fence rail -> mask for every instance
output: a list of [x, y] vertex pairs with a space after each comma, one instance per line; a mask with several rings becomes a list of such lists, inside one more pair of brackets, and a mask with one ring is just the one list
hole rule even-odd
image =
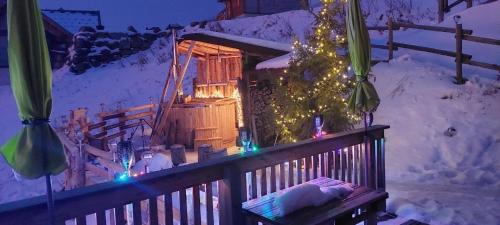
[[[112, 139], [119, 138], [123, 139], [127, 133], [126, 129], [134, 128], [142, 125], [146, 125], [152, 126], [153, 120], [156, 113], [157, 104], [150, 103], [150, 104], [143, 105], [107, 112], [101, 112], [96, 115], [99, 117], [99, 122], [91, 124], [83, 124], [80, 126], [85, 127], [85, 136], [91, 144], [102, 149], [107, 149], [107, 142]], [[98, 132], [94, 131], [98, 129]]]
[[[494, 70], [500, 72], [500, 65], [498, 64], [482, 62], [473, 60], [473, 55], [463, 53], [463, 40], [489, 45], [500, 45], [500, 40], [491, 38], [472, 36], [473, 30], [462, 28], [462, 24], [457, 23], [455, 28], [436, 26], [421, 25], [399, 22], [395, 22], [389, 19], [386, 26], [368, 27], [368, 30], [388, 31], [387, 45], [382, 45], [372, 44], [372, 48], [384, 49], [388, 49], [388, 60], [393, 59], [394, 52], [400, 48], [409, 49], [424, 52], [446, 56], [455, 58], [456, 70], [456, 82], [462, 85], [465, 81], [462, 74], [462, 65], [464, 64]], [[394, 41], [394, 32], [401, 28], [416, 29], [437, 32], [454, 33], [455, 45], [455, 51], [446, 50], [398, 42]]]
[[454, 2], [450, 4], [448, 0], [438, 0], [438, 21], [441, 22], [445, 19], [444, 18], [445, 13], [450, 12], [452, 8], [458, 6], [460, 3], [465, 2], [466, 2], [466, 6], [467, 8], [471, 8], [473, 4], [472, 5], [472, 0], [457, 0]]
[[[98, 224], [125, 224], [127, 220], [136, 224], [174, 224], [174, 219], [182, 224], [224, 224], [244, 224], [241, 212], [242, 202], [308, 181], [319, 176], [325, 176], [376, 189], [385, 189], [385, 169], [384, 130], [390, 127], [378, 125], [368, 128], [369, 135], [366, 139], [364, 128], [326, 136], [320, 139], [311, 139], [291, 144], [262, 149], [256, 152], [236, 155], [151, 173], [123, 182], [108, 182], [73, 190], [56, 193], [54, 213], [57, 225], [76, 220], [77, 225], [86, 224], [89, 215], [94, 218]], [[0, 224], [43, 224], [47, 223], [46, 198], [42, 196], [0, 205]], [[368, 144], [364, 147], [365, 139]]]

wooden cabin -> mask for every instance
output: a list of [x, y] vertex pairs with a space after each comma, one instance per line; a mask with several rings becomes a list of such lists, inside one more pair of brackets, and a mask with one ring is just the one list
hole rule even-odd
[[[66, 57], [68, 53], [68, 47], [71, 46], [73, 34], [77, 33], [82, 26], [87, 26], [99, 28], [103, 28], [99, 11], [77, 10], [66, 10], [61, 8], [59, 9], [42, 9], [42, 14], [49, 52], [50, 57], [53, 68], [61, 68], [66, 62]], [[0, 67], [8, 67], [7, 48], [7, 0], [0, 0]]]
[[[248, 38], [208, 31], [185, 34], [177, 41], [176, 52], [186, 55], [187, 60], [195, 58], [197, 63], [197, 73], [193, 83], [193, 96], [184, 96], [181, 101], [173, 96], [165, 105], [159, 114], [157, 133], [158, 138], [152, 137], [157, 144], [182, 144], [189, 148], [195, 149], [202, 144], [209, 144], [216, 148], [227, 148], [236, 145], [238, 130], [242, 128], [252, 131], [254, 137], [258, 137], [252, 119], [252, 110], [249, 92], [250, 83], [246, 71], [253, 69], [255, 64], [264, 60], [285, 54], [290, 51], [291, 45], [253, 38]], [[174, 101], [170, 106], [169, 101]], [[179, 73], [180, 77], [185, 74]], [[186, 61], [184, 65], [190, 64]]]
[[225, 4], [225, 9], [218, 14], [217, 18], [220, 20], [231, 19], [242, 16], [251, 16], [258, 15], [273, 14], [293, 10], [307, 9], [309, 4], [307, 0], [247, 0], [218, 0]]

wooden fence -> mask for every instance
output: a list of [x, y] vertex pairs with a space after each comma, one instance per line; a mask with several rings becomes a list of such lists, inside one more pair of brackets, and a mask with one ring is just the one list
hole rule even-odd
[[[388, 60], [393, 59], [394, 52], [400, 48], [408, 49], [425, 52], [451, 57], [455, 58], [456, 68], [456, 82], [461, 85], [465, 82], [462, 71], [462, 65], [466, 64], [487, 69], [494, 70], [500, 72], [500, 65], [498, 64], [489, 63], [472, 60], [473, 56], [469, 54], [463, 53], [463, 40], [467, 41], [485, 44], [488, 45], [493, 45], [500, 46], [500, 40], [489, 38], [474, 36], [472, 34], [474, 30], [464, 29], [462, 28], [462, 24], [457, 23], [455, 28], [436, 26], [421, 25], [398, 22], [394, 22], [389, 18], [387, 26], [371, 27], [367, 28], [371, 30], [388, 31], [387, 45], [372, 45], [373, 48], [386, 49], [388, 50]], [[442, 32], [455, 34], [455, 51], [444, 50], [394, 41], [394, 31], [400, 30], [400, 28], [424, 30], [434, 32]]]
[[[380, 190], [385, 190], [385, 167], [384, 130], [390, 127], [378, 125], [369, 128], [367, 137], [363, 128], [326, 136], [320, 139], [314, 139], [263, 149], [250, 153], [234, 155], [222, 158], [151, 173], [121, 182], [109, 182], [73, 190], [55, 193], [55, 206], [54, 213], [57, 225], [76, 221], [78, 225], [87, 223], [90, 216], [96, 220], [98, 225], [107, 224], [126, 224], [126, 219], [136, 225], [143, 224], [174, 224], [174, 219], [183, 224], [222, 224], [243, 224], [242, 202], [290, 187], [320, 176], [325, 176]], [[46, 198], [42, 196], [0, 205], [0, 224], [46, 224], [47, 220]], [[354, 215], [361, 212], [356, 211], [350, 212]]]
[[151, 127], [154, 120], [157, 104], [150, 103], [145, 105], [137, 106], [124, 109], [120, 109], [110, 112], [102, 112], [98, 113], [99, 122], [91, 124], [81, 125], [84, 129], [85, 135], [88, 140], [88, 143], [93, 146], [104, 150], [108, 150], [107, 142], [117, 138], [124, 139], [128, 129], [134, 128], [143, 125]]
[[446, 12], [447, 13], [454, 7], [459, 5], [460, 3], [465, 2], [466, 2], [466, 6], [467, 8], [471, 8], [473, 4], [472, 5], [472, 0], [457, 0], [454, 2], [450, 4], [448, 0], [438, 0], [438, 22], [442, 22], [444, 20], [444, 16]]

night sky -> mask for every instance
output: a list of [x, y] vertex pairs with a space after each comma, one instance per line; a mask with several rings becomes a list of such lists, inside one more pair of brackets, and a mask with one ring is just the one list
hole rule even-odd
[[172, 23], [177, 23], [186, 25], [193, 21], [197, 21], [214, 19], [217, 13], [225, 7], [216, 0], [39, 0], [41, 9], [57, 9], [62, 8], [66, 9], [87, 10], [100, 10], [103, 24], [107, 30], [112, 30], [121, 31], [125, 30], [127, 26], [132, 25], [139, 30], [145, 29], [145, 27], [158, 26], [163, 28]]

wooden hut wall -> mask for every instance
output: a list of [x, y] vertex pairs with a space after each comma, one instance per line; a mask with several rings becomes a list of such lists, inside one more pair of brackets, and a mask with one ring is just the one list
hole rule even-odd
[[[196, 80], [195, 91], [200, 92], [202, 96], [213, 97], [232, 97], [232, 95], [237, 86], [236, 84], [237, 79], [242, 77], [242, 67], [241, 56], [223, 57], [219, 58], [216, 56], [205, 57], [205, 60], [198, 60], [197, 68], [198, 74]], [[201, 95], [198, 92], [197, 97]]]
[[224, 99], [219, 102], [213, 103], [202, 103], [194, 104], [174, 105], [171, 110], [170, 115], [168, 118], [169, 122], [173, 126], [170, 130], [171, 133], [176, 134], [169, 142], [183, 144], [190, 148], [194, 147], [195, 137], [195, 130], [199, 128], [216, 128], [215, 134], [216, 135], [210, 138], [220, 138], [222, 146], [212, 146], [215, 148], [234, 146], [237, 134], [236, 125], [236, 116], [235, 112], [236, 108], [236, 101], [232, 99]]

